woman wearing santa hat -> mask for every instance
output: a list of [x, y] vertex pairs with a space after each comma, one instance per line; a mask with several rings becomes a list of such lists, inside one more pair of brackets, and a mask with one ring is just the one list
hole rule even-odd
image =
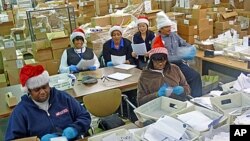
[[[78, 28], [74, 30], [70, 37], [70, 41], [73, 43], [74, 47], [66, 49], [63, 53], [61, 59], [59, 70], [60, 73], [76, 73], [80, 71], [87, 70], [95, 70], [100, 67], [100, 64], [97, 57], [93, 51], [92, 49], [86, 47], [86, 41], [84, 31], [80, 28]], [[77, 66], [77, 65], [81, 60], [82, 65]], [[86, 65], [83, 64], [88, 64]]]
[[169, 57], [168, 55], [169, 59], [170, 62], [175, 64], [180, 68], [186, 79], [191, 89], [191, 96], [196, 97], [202, 96], [202, 86], [201, 77], [199, 73], [187, 65], [186, 61], [194, 59], [194, 58], [196, 54], [196, 48], [188, 43], [180, 37], [177, 33], [172, 31], [172, 29], [173, 23], [163, 11], [162, 11], [156, 14], [156, 16], [157, 30], [158, 28], [159, 34], [156, 36], [159, 36], [164, 44], [164, 47], [168, 49]]
[[81, 105], [78, 101], [65, 92], [49, 86], [49, 75], [47, 71], [40, 65], [36, 66], [26, 65], [21, 69], [20, 74], [20, 82], [27, 94], [22, 96], [21, 100], [18, 104], [14, 109], [10, 117], [5, 137], [5, 140], [8, 141], [12, 140], [26, 137], [37, 136], [43, 141], [49, 141], [52, 137], [65, 136], [69, 140], [75, 140], [81, 135], [87, 132], [90, 127], [91, 119], [90, 115]]
[[111, 57], [112, 55], [115, 56], [123, 57], [125, 58], [125, 62], [123, 63], [130, 64], [134, 64], [134, 60], [132, 56], [132, 52], [131, 41], [130, 41], [127, 39], [122, 37], [122, 27], [118, 26], [114, 26], [110, 28], [109, 32], [112, 38], [107, 41], [103, 44], [103, 56], [106, 66], [111, 66], [115, 65], [113, 61], [112, 63]]
[[151, 47], [152, 40], [153, 40], [155, 36], [154, 32], [149, 30], [149, 22], [147, 17], [143, 16], [139, 16], [137, 22], [138, 32], [134, 34], [133, 39], [133, 44], [144, 44], [146, 47], [147, 53], [146, 53], [143, 55], [138, 55], [134, 52], [132, 52], [132, 55], [135, 59], [136, 57], [135, 62], [136, 64], [139, 69], [143, 69], [147, 64], [148, 59], [148, 51], [150, 51]]
[[168, 51], [164, 46], [164, 45], [159, 37], [156, 37], [152, 46], [152, 48], [149, 52], [149, 62], [146, 68], [146, 69], [143, 70], [139, 79], [137, 91], [137, 102], [139, 106], [161, 96], [166, 96], [180, 100], [186, 100], [186, 95], [190, 95], [190, 89], [188, 84], [183, 74], [179, 68], [179, 67], [175, 65], [170, 63], [168, 60]]

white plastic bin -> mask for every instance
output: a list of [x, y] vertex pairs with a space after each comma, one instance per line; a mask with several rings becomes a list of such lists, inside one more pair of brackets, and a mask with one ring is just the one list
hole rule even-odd
[[[148, 126], [146, 127], [141, 128], [134, 132], [134, 135], [135, 139], [142, 141], [147, 141], [147, 140], [143, 138], [143, 134], [144, 135], [146, 130], [148, 130], [146, 129], [151, 127]], [[184, 136], [188, 138], [184, 138], [190, 141], [194, 141], [198, 139], [199, 138], [199, 134], [196, 132], [192, 130], [188, 129], [187, 131], [186, 129], [186, 136]]]
[[[176, 116], [187, 113], [194, 111], [198, 111], [200, 112], [212, 120], [215, 120], [221, 118], [219, 117], [223, 117], [219, 120], [219, 124], [213, 128], [216, 128], [226, 123], [227, 117], [222, 114], [215, 111], [209, 110], [209, 109], [194, 105], [192, 106], [191, 106], [187, 108], [180, 111], [179, 111], [172, 116], [176, 118], [178, 117]], [[208, 129], [207, 127], [207, 130], [203, 131], [193, 130], [199, 133], [202, 133], [207, 131]], [[204, 123], [199, 123], [202, 124]]]
[[[88, 138], [88, 141], [102, 141], [103, 138], [108, 136], [112, 134], [114, 134], [118, 136], [125, 136], [125, 135], [130, 133], [128, 130], [124, 129], [117, 129], [119, 130], [112, 131], [108, 131], [104, 133], [98, 134], [100, 135], [95, 135], [91, 137]], [[131, 140], [135, 141], [134, 136], [132, 136], [133, 139]], [[121, 141], [123, 140], [118, 140]]]
[[134, 110], [135, 113], [139, 121], [143, 122], [150, 119], [157, 120], [162, 116], [164, 115], [168, 115], [170, 116], [175, 113], [187, 107], [187, 103], [181, 101], [166, 97], [159, 97], [147, 103], [146, 103], [135, 109]]
[[245, 94], [241, 92], [236, 92], [236, 93], [225, 95], [224, 95], [217, 97], [210, 98], [212, 104], [215, 110], [221, 113], [222, 113], [228, 117], [228, 123], [230, 124], [234, 121], [235, 117], [242, 114], [242, 109], [243, 111], [246, 109], [250, 108], [250, 97]]

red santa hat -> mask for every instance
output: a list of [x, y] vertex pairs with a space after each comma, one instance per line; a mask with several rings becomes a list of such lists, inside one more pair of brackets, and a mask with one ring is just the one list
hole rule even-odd
[[172, 22], [166, 14], [162, 11], [160, 13], [159, 11], [156, 15], [157, 29], [159, 30], [163, 27], [168, 26], [172, 26], [173, 23]]
[[152, 48], [149, 52], [149, 59], [153, 54], [162, 53], [168, 55], [168, 51], [166, 47], [165, 48], [163, 41], [162, 43], [162, 39], [160, 35], [156, 36], [153, 43]]
[[40, 87], [48, 83], [49, 83], [49, 75], [47, 71], [43, 68], [44, 67], [40, 65], [34, 66], [30, 65], [26, 65], [21, 69], [20, 74], [20, 82], [24, 88], [32, 89]]
[[82, 28], [78, 28], [74, 30], [70, 37], [70, 41], [73, 42], [73, 39], [78, 36], [81, 36], [85, 41], [85, 34]]
[[122, 27], [117, 25], [116, 25], [112, 27], [111, 27], [109, 31], [109, 33], [112, 37], [112, 35], [111, 35], [113, 31], [120, 31], [122, 35], [123, 32]]
[[139, 16], [137, 21], [137, 25], [141, 23], [144, 23], [148, 25], [146, 26], [149, 26], [149, 22], [147, 17], [145, 16]]

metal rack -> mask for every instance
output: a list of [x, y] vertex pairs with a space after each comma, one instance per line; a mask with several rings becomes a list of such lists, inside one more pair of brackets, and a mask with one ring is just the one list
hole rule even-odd
[[26, 11], [27, 19], [28, 21], [29, 31], [31, 38], [32, 41], [36, 41], [37, 40], [34, 32], [34, 25], [32, 24], [32, 20], [33, 16], [31, 16], [39, 13], [39, 15], [43, 15], [41, 14], [48, 12], [46, 13], [51, 12], [55, 12], [60, 14], [63, 11], [67, 13], [67, 17], [63, 17], [66, 18], [67, 18], [69, 23], [70, 28], [70, 32], [71, 34], [74, 28], [75, 30], [76, 26], [76, 21], [75, 17], [74, 8], [73, 6], [64, 6], [66, 7], [51, 8], [47, 9], [35, 10], [30, 11]]

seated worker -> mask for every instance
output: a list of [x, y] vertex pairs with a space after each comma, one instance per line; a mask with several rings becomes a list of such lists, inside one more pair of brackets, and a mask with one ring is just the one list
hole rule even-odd
[[86, 133], [90, 127], [91, 119], [90, 115], [77, 100], [65, 92], [49, 86], [49, 75], [47, 71], [40, 65], [35, 66], [27, 65], [21, 69], [20, 74], [20, 82], [27, 94], [22, 96], [21, 100], [18, 104], [14, 109], [10, 117], [5, 137], [5, 141], [8, 141], [12, 140], [26, 137], [37, 136], [43, 141], [49, 141], [52, 137], [65, 136], [69, 140], [73, 140], [77, 139], [81, 135]]
[[137, 22], [138, 32], [135, 33], [133, 37], [133, 43], [136, 44], [140, 44], [145, 43], [147, 51], [147, 53], [143, 55], [139, 55], [139, 56], [134, 52], [132, 52], [132, 56], [137, 59], [135, 59], [135, 60], [137, 67], [137, 68], [142, 69], [146, 66], [149, 58], [148, 57], [148, 51], [150, 51], [151, 47], [152, 40], [153, 40], [155, 36], [154, 32], [149, 30], [148, 28], [149, 26], [149, 22], [147, 18], [148, 17], [140, 16], [139, 15]]
[[196, 54], [196, 49], [185, 41], [178, 35], [177, 36], [176, 32], [171, 32], [172, 21], [169, 19], [163, 11], [162, 11], [158, 13], [157, 14], [156, 20], [157, 24], [157, 28], [159, 32], [159, 36], [164, 44], [164, 46], [168, 49], [169, 59], [170, 62], [175, 64], [180, 68], [186, 79], [191, 89], [191, 96], [196, 97], [202, 96], [202, 83], [200, 74], [193, 69], [191, 68], [187, 65], [185, 60], [193, 60]]
[[166, 96], [183, 101], [186, 100], [186, 95], [190, 95], [190, 89], [188, 84], [183, 74], [179, 68], [179, 67], [174, 64], [171, 64], [168, 60], [168, 51], [164, 46], [164, 45], [161, 41], [161, 37], [157, 36], [154, 41], [152, 48], [149, 52], [149, 57], [150, 59], [148, 65], [144, 71], [143, 69], [139, 79], [137, 91], [137, 102], [139, 106], [148, 102], [158, 97], [162, 96]]
[[125, 56], [125, 63], [128, 64], [134, 64], [134, 60], [132, 56], [132, 52], [131, 41], [130, 41], [127, 39], [122, 37], [122, 28], [119, 26], [114, 26], [110, 28], [109, 32], [112, 38], [113, 39], [110, 39], [103, 44], [103, 56], [105, 63], [106, 66], [113, 66], [114, 64], [111, 59], [111, 55], [118, 56]]
[[[100, 64], [97, 57], [93, 51], [92, 49], [86, 47], [86, 42], [85, 35], [82, 29], [80, 28], [74, 30], [70, 37], [70, 41], [73, 43], [74, 47], [66, 49], [63, 53], [61, 59], [59, 70], [60, 73], [76, 73], [80, 71], [87, 70], [95, 70], [100, 67]], [[82, 68], [78, 68], [77, 65], [80, 61], [83, 61], [83, 65], [85, 63], [89, 66], [85, 66]]]

